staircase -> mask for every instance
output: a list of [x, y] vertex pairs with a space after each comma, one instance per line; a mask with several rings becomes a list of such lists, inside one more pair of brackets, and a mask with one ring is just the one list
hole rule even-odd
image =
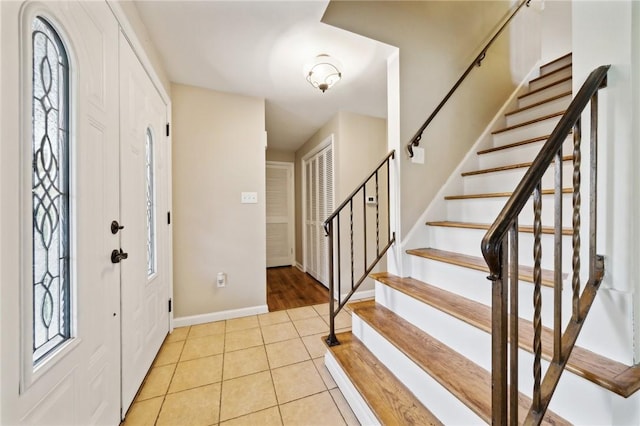
[[[516, 108], [505, 114], [503, 126], [492, 133], [493, 146], [477, 152], [477, 168], [462, 173], [463, 193], [446, 196], [446, 218], [426, 223], [428, 247], [407, 250], [413, 277], [398, 277], [388, 273], [372, 274], [376, 281], [375, 300], [351, 303], [352, 331], [336, 335], [340, 345], [328, 347], [325, 363], [362, 424], [473, 424], [492, 423], [491, 340], [491, 282], [486, 279], [489, 269], [480, 252], [480, 241], [571, 102], [571, 54], [540, 67], [540, 76], [530, 81], [527, 92], [518, 97]], [[640, 387], [640, 371], [576, 345], [542, 424], [610, 424], [612, 393], [627, 398]], [[527, 206], [519, 219], [520, 254], [519, 259], [519, 357], [524, 360], [519, 367], [518, 423], [523, 423], [530, 406], [533, 381], [531, 374], [533, 331], [531, 324], [533, 317], [533, 260], [531, 255], [533, 208]], [[569, 137], [563, 146], [563, 205], [562, 234], [571, 246], [571, 209], [572, 145]], [[543, 375], [553, 355], [553, 304], [547, 304], [542, 311], [542, 343]], [[554, 286], [554, 257], [542, 256], [542, 297], [551, 300]], [[553, 202], [554, 175], [552, 169], [542, 180], [542, 202]], [[553, 253], [553, 226], [542, 227], [542, 253]], [[571, 312], [570, 278], [563, 274], [565, 284], [562, 298], [563, 312]], [[562, 257], [563, 271], [571, 271], [571, 250], [565, 250]], [[553, 209], [543, 210], [542, 224], [553, 224]], [[577, 405], [575, 394], [588, 403]]]

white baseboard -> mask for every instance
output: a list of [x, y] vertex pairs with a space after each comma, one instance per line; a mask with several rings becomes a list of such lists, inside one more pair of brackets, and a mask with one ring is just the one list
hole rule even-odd
[[370, 408], [334, 358], [330, 351], [327, 351], [324, 358], [326, 367], [330, 373], [358, 420], [363, 425], [380, 425], [380, 423]]
[[[375, 294], [375, 288], [370, 290], [356, 291], [349, 300], [358, 300], [365, 299], [374, 298]], [[344, 293], [343, 298], [346, 297], [346, 293], [345, 295]]]
[[254, 315], [268, 313], [268, 305], [261, 305], [252, 307], [216, 312], [198, 315], [174, 318], [173, 323], [173, 327], [181, 327], [206, 323]]
[[300, 271], [305, 272], [304, 268], [302, 264], [298, 262], [296, 262], [295, 265], [295, 267], [299, 269]]

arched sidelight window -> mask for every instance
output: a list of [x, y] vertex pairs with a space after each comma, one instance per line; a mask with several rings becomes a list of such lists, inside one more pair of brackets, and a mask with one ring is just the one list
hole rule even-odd
[[58, 346], [71, 337], [71, 310], [70, 231], [71, 227], [69, 190], [70, 186], [69, 111], [69, 60], [61, 39], [50, 23], [37, 16], [32, 24], [32, 194], [33, 224], [32, 228], [33, 282], [33, 363], [37, 363]]
[[152, 276], [156, 271], [156, 244], [155, 221], [155, 193], [154, 160], [154, 144], [153, 135], [151, 129], [147, 128], [146, 132], [145, 149], [146, 179], [147, 235], [147, 256], [148, 276]]

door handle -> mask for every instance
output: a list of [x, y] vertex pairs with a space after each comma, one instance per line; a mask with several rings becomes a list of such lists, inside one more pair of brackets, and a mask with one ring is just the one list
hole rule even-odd
[[122, 249], [118, 250], [114, 249], [111, 254], [111, 260], [113, 264], [120, 263], [122, 259], [123, 260], [128, 258], [128, 253], [123, 252]]
[[115, 235], [116, 234], [121, 230], [124, 229], [124, 226], [122, 226], [115, 220], [113, 220], [110, 225], [111, 233]]

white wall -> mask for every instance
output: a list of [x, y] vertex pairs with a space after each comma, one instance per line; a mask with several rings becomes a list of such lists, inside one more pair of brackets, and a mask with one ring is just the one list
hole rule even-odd
[[536, 7], [541, 7], [543, 18], [541, 22], [541, 59], [542, 63], [547, 63], [572, 51], [572, 30], [571, 19], [572, 1], [556, 0], [554, 1], [545, 1], [533, 5]]
[[[600, 111], [598, 197], [598, 253], [605, 255], [605, 277], [597, 301], [602, 304], [603, 318], [598, 318], [598, 322], [605, 320], [616, 327], [616, 336], [602, 335], [604, 353], [615, 350], [617, 356], [624, 358], [629, 363], [638, 361], [638, 350], [633, 348], [633, 321], [639, 320], [638, 271], [638, 229], [636, 223], [638, 217], [637, 200], [640, 195], [640, 187], [637, 180], [638, 150], [638, 70], [638, 4], [632, 1], [612, 1], [608, 2], [573, 2], [573, 40], [574, 92], [584, 81], [589, 73], [599, 65], [611, 64], [607, 88], [600, 91]], [[583, 131], [583, 139], [588, 140], [589, 131], [587, 127]], [[637, 329], [634, 336], [637, 342], [638, 336]], [[615, 339], [613, 349], [610, 339]]]
[[[173, 189], [174, 251], [174, 314], [178, 324], [216, 319], [223, 315], [233, 316], [266, 310], [265, 191], [265, 122], [264, 99], [228, 94], [190, 86], [172, 84], [173, 116]], [[258, 204], [240, 204], [240, 196], [243, 191], [257, 192]], [[227, 273], [227, 286], [218, 289], [215, 284], [217, 272]]]

